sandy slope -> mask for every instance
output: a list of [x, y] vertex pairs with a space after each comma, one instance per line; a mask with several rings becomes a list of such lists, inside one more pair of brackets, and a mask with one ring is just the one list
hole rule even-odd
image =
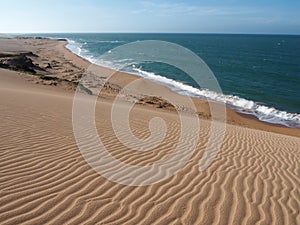
[[[0, 70], [0, 198], [0, 224], [183, 224], [284, 224], [295, 225], [300, 223], [300, 197], [299, 138], [268, 132], [255, 130], [231, 125], [227, 126], [225, 138], [220, 151], [213, 163], [201, 173], [198, 169], [209, 134], [209, 122], [202, 121], [197, 148], [189, 162], [175, 175], [159, 183], [148, 186], [134, 187], [114, 183], [97, 174], [84, 160], [76, 144], [72, 129], [72, 108], [73, 94], [57, 87], [41, 86], [24, 81], [14, 72]], [[125, 162], [136, 165], [147, 165], [166, 158], [174, 149], [180, 130], [177, 114], [147, 107], [136, 106], [132, 112], [131, 123], [133, 133], [140, 137], [149, 136], [148, 123], [153, 116], [158, 116], [164, 119], [169, 129], [164, 142], [151, 152], [136, 152], [126, 148], [116, 139], [111, 128], [110, 117], [111, 101], [104, 98], [99, 100], [96, 112], [97, 129], [102, 140], [113, 156]], [[86, 129], [86, 134], [89, 135], [90, 131]], [[196, 137], [191, 135], [191, 139]]]

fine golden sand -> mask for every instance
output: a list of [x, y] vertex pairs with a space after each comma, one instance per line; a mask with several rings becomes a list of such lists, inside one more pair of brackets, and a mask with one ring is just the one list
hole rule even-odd
[[[3, 69], [0, 70], [0, 224], [190, 224], [279, 224], [295, 225], [300, 224], [300, 148], [299, 129], [293, 129], [277, 126], [272, 126], [237, 114], [228, 109], [228, 122], [223, 142], [215, 159], [207, 169], [199, 172], [199, 164], [209, 140], [211, 122], [204, 102], [196, 101], [197, 109], [204, 110], [200, 116], [200, 132], [189, 136], [186, 141], [198, 140], [194, 154], [178, 173], [160, 182], [146, 186], [131, 186], [115, 183], [96, 173], [84, 159], [75, 141], [72, 124], [72, 107], [75, 87], [64, 81], [52, 84], [35, 76]], [[108, 150], [116, 159], [131, 165], [146, 166], [165, 159], [170, 155], [178, 143], [181, 127], [178, 115], [174, 110], [157, 108], [146, 104], [136, 104], [130, 115], [130, 124], [133, 134], [140, 138], [149, 137], [149, 121], [156, 116], [165, 120], [167, 130], [165, 138], [155, 149], [146, 152], [134, 151], [124, 146], [115, 136], [111, 122], [111, 111], [114, 93], [116, 89], [137, 78], [128, 74], [122, 78], [117, 75], [102, 97], [98, 99], [96, 107], [96, 125], [100, 139]], [[49, 41], [41, 40], [22, 39], [16, 40], [19, 46], [13, 44], [9, 47], [10, 40], [0, 41], [0, 52], [23, 51], [30, 51], [45, 58], [38, 63], [42, 66], [54, 58], [52, 51], [56, 51], [55, 60], [63, 64], [46, 72], [50, 75], [56, 74], [72, 80], [88, 63], [63, 48], [64, 42]], [[142, 79], [138, 91], [156, 88], [169, 93], [165, 88]], [[92, 131], [86, 128], [85, 132], [88, 138]], [[52, 45], [51, 50], [45, 52], [45, 47]], [[123, 105], [130, 103], [124, 100]]]

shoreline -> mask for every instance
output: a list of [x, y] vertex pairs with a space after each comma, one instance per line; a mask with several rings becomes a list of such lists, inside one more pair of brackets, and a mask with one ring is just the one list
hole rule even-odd
[[[131, 70], [120, 70], [124, 73], [128, 73], [137, 76], [142, 77], [153, 82], [167, 87], [174, 92], [181, 95], [206, 101], [206, 99], [211, 102], [216, 102], [222, 104], [221, 102], [226, 102], [226, 106], [238, 113], [246, 116], [253, 115], [257, 120], [271, 124], [278, 125], [282, 125], [286, 127], [293, 128], [300, 128], [300, 114], [279, 109], [275, 108], [271, 105], [266, 105], [263, 103], [254, 101], [250, 99], [228, 94], [216, 93], [212, 91], [206, 90], [201, 90], [193, 87], [180, 81], [173, 80], [155, 73], [145, 71], [138, 68], [134, 68]], [[91, 57], [81, 53], [81, 51], [85, 51], [81, 44], [71, 39], [65, 39], [69, 42], [67, 43], [66, 48], [83, 59], [88, 60], [91, 64], [96, 62]], [[113, 64], [112, 66], [104, 64], [105, 65], [97, 64], [102, 67], [106, 67], [114, 70]]]
[[[252, 116], [258, 121], [276, 126], [281, 126], [296, 129], [300, 129], [300, 114], [290, 111], [285, 111], [285, 109], [280, 109], [276, 108], [271, 105], [267, 105], [262, 102], [257, 102], [250, 99], [252, 98], [245, 98], [235, 95], [212, 92], [208, 90], [201, 90], [180, 81], [178, 81], [149, 72], [134, 68], [132, 71], [130, 70], [125, 71], [121, 70], [122, 73], [136, 76], [144, 78], [159, 85], [165, 86], [177, 94], [205, 101], [216, 102], [222, 104], [222, 102], [226, 102], [226, 106], [240, 115], [249, 118]], [[66, 42], [65, 47], [66, 49], [88, 63], [95, 64], [100, 67], [103, 67], [111, 70], [115, 70], [113, 65], [103, 65], [95, 63], [91, 57], [93, 57], [92, 55], [88, 56], [84, 54], [82, 56], [81, 51], [86, 51], [82, 47], [80, 43], [68, 38], [60, 37], [36, 36], [22, 36], [14, 38], [23, 39], [46, 39]], [[182, 85], [187, 85], [186, 87], [182, 87]], [[162, 77], [163, 80], [159, 79]], [[149, 78], [149, 74], [151, 74]]]
[[[76, 54], [67, 48], [68, 40], [47, 38], [37, 38], [25, 37], [27, 38], [7, 39], [7, 40], [24, 42], [23, 47], [30, 43], [23, 51], [33, 50], [32, 53], [41, 54], [42, 61], [48, 60], [49, 66], [53, 61], [55, 65], [47, 72], [51, 76], [56, 76], [60, 75], [59, 78], [76, 82], [79, 80], [78, 73], [84, 73], [84, 70], [93, 64], [86, 59]], [[111, 97], [116, 95], [116, 92], [120, 91], [125, 86], [131, 82], [138, 80], [147, 88], [144, 90], [139, 86], [137, 89], [137, 93], [133, 93], [133, 95], [139, 95], [138, 97], [142, 96], [145, 90], [149, 92], [156, 88], [166, 94], [174, 96], [179, 99], [179, 103], [190, 97], [187, 97], [179, 94], [171, 90], [167, 87], [137, 75], [118, 71], [98, 65], [94, 65], [105, 73], [114, 73], [112, 80], [108, 86], [108, 92], [107, 96]], [[244, 127], [294, 136], [300, 137], [299, 128], [293, 128], [261, 121], [257, 118], [251, 115], [243, 114], [234, 110], [227, 106], [226, 108], [227, 116], [227, 123]], [[196, 98], [191, 98], [196, 106], [198, 114], [201, 119], [211, 119], [211, 114], [207, 101]], [[49, 43], [55, 52], [59, 53], [59, 57], [55, 56], [50, 51], [48, 56], [46, 52], [47, 50], [43, 45], [47, 46]], [[39, 50], [35, 50], [32, 43], [29, 42], [41, 42], [37, 45]], [[42, 83], [46, 83], [52, 86], [51, 82], [42, 81]], [[60, 70], [56, 70], [55, 66], [60, 67]], [[143, 105], [154, 106], [152, 104], [145, 104]], [[72, 69], [63, 68], [67, 66], [66, 65]], [[62, 70], [64, 74], [59, 74]], [[61, 66], [55, 64], [59, 64], [59, 59]], [[37, 83], [41, 83], [38, 79]], [[136, 99], [128, 99], [132, 100], [136, 101]], [[154, 105], [157, 106], [156, 102]]]
[[[287, 135], [296, 136], [296, 137], [300, 137], [299, 133], [298, 135], [296, 130], [300, 130], [299, 128], [295, 127], [289, 127], [285, 125], [281, 124], [272, 123], [265, 121], [259, 120], [256, 116], [252, 114], [248, 114], [237, 111], [233, 109], [229, 106], [226, 106], [226, 110], [230, 112], [230, 118], [227, 122], [231, 123], [229, 124], [237, 125], [249, 128], [261, 130], [278, 133], [283, 134], [286, 132]], [[164, 85], [154, 81], [152, 81], [137, 74], [129, 73], [121, 71], [115, 71], [118, 73], [122, 74], [123, 76], [127, 75], [132, 76], [136, 76], [134, 77], [145, 79], [150, 82], [151, 82], [160, 86], [163, 86], [167, 88], [173, 93], [177, 95], [193, 99], [193, 101], [197, 102], [201, 104], [208, 102], [204, 100], [203, 99], [181, 95], [176, 92], [172, 90], [168, 87]], [[85, 58], [75, 53], [70, 49], [66, 45], [70, 44], [67, 39], [65, 44], [64, 46], [65, 50], [66, 50], [77, 57], [89, 63], [93, 64], [92, 62]], [[102, 67], [103, 67], [110, 70], [114, 70], [114, 69], [106, 67], [96, 64], [97, 66]], [[292, 129], [292, 131], [288, 131], [288, 129]], [[205, 116], [206, 120], [208, 116], [205, 115]], [[251, 125], [251, 120], [254, 124]], [[233, 116], [232, 114], [237, 114]], [[204, 112], [204, 114], [208, 113]]]

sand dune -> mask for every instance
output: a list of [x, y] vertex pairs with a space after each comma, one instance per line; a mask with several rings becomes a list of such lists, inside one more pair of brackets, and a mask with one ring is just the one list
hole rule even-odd
[[[72, 128], [72, 113], [73, 93], [54, 87], [34, 85], [21, 79], [17, 73], [0, 69], [0, 142], [0, 224], [7, 224], [279, 224], [300, 224], [300, 197], [299, 193], [300, 181], [299, 166], [300, 138], [231, 125], [227, 125], [225, 139], [217, 156], [211, 165], [205, 171], [199, 171], [199, 164], [209, 137], [209, 121], [201, 120], [201, 128], [196, 150], [189, 161], [178, 173], [161, 182], [147, 186], [128, 186], [112, 182], [96, 173], [83, 158], [76, 144]], [[145, 166], [164, 159], [174, 151], [180, 132], [180, 124], [177, 114], [159, 109], [137, 105], [132, 112], [131, 119], [132, 132], [139, 138], [146, 138], [149, 134], [148, 124], [150, 119], [156, 116], [163, 118], [166, 123], [168, 131], [162, 144], [152, 151], [137, 152], [123, 146], [113, 133], [110, 121], [111, 100], [104, 98], [98, 100], [96, 115], [96, 123], [100, 138], [113, 156], [122, 161], [134, 165]], [[90, 135], [90, 130], [86, 129], [86, 135]], [[191, 135], [191, 139], [196, 137]]]

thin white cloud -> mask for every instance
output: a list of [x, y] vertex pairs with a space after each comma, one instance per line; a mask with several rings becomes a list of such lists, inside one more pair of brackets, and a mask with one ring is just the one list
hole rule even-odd
[[258, 24], [272, 25], [273, 24], [283, 24], [298, 25], [299, 27], [300, 23], [300, 20], [288, 18], [274, 17], [268, 16], [270, 17], [262, 16], [257, 16], [253, 17], [249, 17], [243, 18], [240, 20], [243, 21]]
[[258, 11], [251, 9], [244, 9], [222, 8], [198, 6], [194, 5], [190, 5], [186, 3], [177, 3], [163, 2], [159, 3], [148, 1], [141, 1], [140, 4], [141, 8], [131, 11], [134, 14], [146, 14], [146, 13], [159, 15], [163, 16], [178, 15], [185, 15], [204, 16], [233, 15], [244, 14], [248, 14], [253, 13]]

